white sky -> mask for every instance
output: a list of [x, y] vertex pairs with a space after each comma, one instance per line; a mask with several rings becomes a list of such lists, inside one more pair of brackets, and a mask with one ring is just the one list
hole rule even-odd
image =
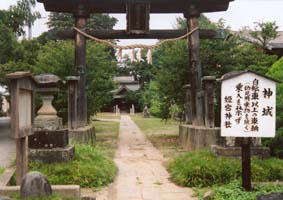
[[[283, 31], [283, 0], [234, 0], [230, 5], [228, 11], [223, 12], [204, 14], [213, 21], [217, 21], [221, 18], [225, 19], [227, 25], [229, 25], [233, 30], [237, 30], [245, 26], [254, 27], [254, 22], [263, 21], [276, 21], [277, 25], [279, 25], [279, 29]], [[158, 29], [168, 29], [172, 28], [175, 24], [175, 19], [182, 14], [159, 15], [155, 14], [156, 15], [151, 15], [151, 20], [150, 22], [151, 28]], [[44, 9], [42, 3], [37, 3], [35, 10], [39, 11], [44, 19], [37, 20], [33, 28], [33, 35], [36, 36], [47, 30], [47, 26], [45, 24], [47, 20], [48, 14]], [[117, 18], [119, 21], [115, 28], [116, 29], [125, 29], [126, 25], [125, 15], [116, 15], [112, 15]], [[16, 0], [0, 0], [0, 9], [7, 9], [10, 5], [15, 4]], [[154, 43], [156, 40], [141, 40], [143, 41], [135, 40], [125, 40], [121, 41], [123, 44], [136, 43]]]

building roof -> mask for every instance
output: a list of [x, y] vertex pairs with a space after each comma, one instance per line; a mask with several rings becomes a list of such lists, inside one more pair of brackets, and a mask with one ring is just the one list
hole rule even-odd
[[243, 71], [233, 71], [225, 74], [221, 77], [221, 81], [223, 81], [239, 76], [246, 73], [252, 73], [256, 75], [260, 76], [272, 81], [279, 83], [281, 83], [281, 82], [277, 80], [272, 78], [258, 73], [250, 70], [245, 70]]
[[[46, 11], [59, 12], [77, 13], [79, 9], [83, 9], [90, 13], [126, 13], [126, 2], [129, 0], [37, 0], [38, 2], [43, 3]], [[187, 10], [192, 3], [196, 5], [201, 13], [205, 12], [209, 12], [226, 11], [228, 8], [230, 2], [235, 0], [145, 0], [150, 3], [150, 7], [151, 13], [182, 13], [187, 12]]]
[[118, 83], [119, 83], [119, 88], [115, 90], [112, 91], [113, 95], [114, 93], [114, 98], [124, 98], [125, 96], [125, 95], [120, 93], [125, 90], [128, 92], [134, 92], [140, 89], [140, 85], [138, 81], [135, 81], [134, 77], [132, 76], [117, 76], [112, 79]]
[[267, 45], [270, 50], [275, 49], [283, 49], [283, 31], [279, 31], [281, 32], [278, 32], [278, 37], [270, 41], [269, 41], [268, 45]]

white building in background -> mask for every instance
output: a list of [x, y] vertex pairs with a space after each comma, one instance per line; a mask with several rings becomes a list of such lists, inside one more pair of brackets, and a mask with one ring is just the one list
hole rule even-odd
[[1, 110], [5, 113], [7, 113], [9, 111], [10, 105], [6, 98], [7, 95], [8, 97], [9, 93], [7, 92], [7, 88], [3, 86], [0, 86], [0, 98], [2, 98], [2, 105], [0, 105], [1, 107], [0, 111]]

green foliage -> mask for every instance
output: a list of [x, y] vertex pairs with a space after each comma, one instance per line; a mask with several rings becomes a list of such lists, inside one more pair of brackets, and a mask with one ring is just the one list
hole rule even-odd
[[283, 83], [282, 85], [283, 77], [283, 58], [281, 58], [272, 65], [267, 74], [269, 76], [282, 82], [277, 84], [276, 101], [276, 122], [277, 130], [276, 137], [271, 139], [265, 139], [265, 144], [271, 148], [271, 153], [276, 156], [283, 158], [283, 149], [282, 151], [283, 145], [283, 114], [281, 111], [283, 108]]
[[255, 30], [250, 33], [250, 34], [256, 41], [255, 45], [256, 44], [260, 46], [265, 50], [268, 51], [268, 47], [267, 46], [269, 41], [276, 38], [278, 35], [278, 31], [279, 26], [276, 25], [276, 22], [257, 22], [255, 23], [256, 25]]
[[215, 195], [214, 195], [213, 199], [216, 200], [255, 200], [258, 195], [269, 194], [275, 192], [282, 192], [283, 190], [283, 186], [269, 185], [258, 185], [254, 186], [252, 191], [250, 192], [245, 192], [242, 187], [240, 182], [238, 181], [232, 181], [232, 182], [226, 185], [221, 186], [212, 188]]
[[29, 166], [31, 171], [38, 171], [46, 175], [51, 184], [74, 184], [89, 188], [96, 188], [104, 186], [112, 182], [116, 174], [117, 170], [113, 161], [106, 157], [99, 147], [95, 147], [88, 145], [76, 145], [75, 157], [73, 161], [66, 163], [45, 164], [37, 162], [31, 162]]
[[[0, 60], [0, 64], [6, 63], [10, 59], [15, 55], [14, 51], [15, 47], [17, 44], [16, 38], [11, 29], [9, 29], [6, 25], [1, 22], [0, 23]], [[1, 10], [0, 12], [1, 14]]]
[[173, 181], [181, 185], [191, 187], [202, 187], [211, 186], [215, 184], [225, 184], [235, 179], [239, 176], [241, 172], [240, 167], [240, 163], [235, 160], [226, 159], [221, 157], [217, 158], [209, 152], [205, 151], [199, 152], [191, 152], [178, 156], [174, 161], [170, 163], [169, 168]]
[[[202, 69], [202, 76], [215, 76], [219, 78], [224, 74], [228, 72], [248, 69], [256, 71], [262, 74], [266, 74], [270, 66], [275, 62], [277, 57], [268, 55], [258, 49], [258, 47], [249, 43], [245, 42], [231, 32], [228, 27], [226, 27], [222, 20], [216, 23], [212, 23], [206, 17], [202, 16], [200, 18], [200, 28], [222, 29], [226, 38], [223, 40], [220, 39], [216, 40], [201, 40], [200, 53]], [[183, 86], [190, 83], [190, 71], [187, 40], [177, 42], [164, 44], [154, 51], [153, 58], [153, 66], [150, 70], [153, 75], [151, 79], [155, 81], [156, 87], [155, 91], [158, 95], [153, 94], [150, 87], [146, 87], [144, 92], [147, 96], [146, 101], [150, 106], [154, 105], [154, 115], [166, 118], [170, 117], [170, 109], [171, 105], [176, 105], [183, 110], [185, 97], [185, 90], [182, 90]], [[177, 20], [177, 28], [186, 28], [186, 20], [179, 18]], [[220, 116], [219, 112], [220, 108], [216, 106], [216, 116]], [[150, 103], [151, 101], [155, 104]]]
[[154, 64], [156, 67], [155, 79], [158, 90], [160, 101], [160, 107], [161, 105], [159, 116], [162, 116], [164, 118], [168, 118], [170, 114], [169, 108], [172, 104], [176, 104], [180, 106], [184, 105], [184, 101], [185, 91], [182, 89], [184, 85], [188, 83], [189, 79], [188, 57], [188, 53], [187, 44], [181, 40], [177, 42], [164, 44], [159, 48], [156, 51], [154, 55], [154, 60], [156, 60]]
[[[78, 73], [74, 63], [74, 43], [69, 41], [49, 41], [51, 36], [47, 33], [38, 39], [17, 41], [15, 31], [19, 34], [23, 34], [22, 28], [23, 26], [32, 24], [38, 15], [31, 10], [35, 4], [35, 0], [19, 0], [16, 5], [11, 7], [8, 11], [0, 10], [0, 18], [1, 16], [0, 28], [0, 84], [8, 85], [5, 75], [16, 71], [30, 71], [35, 74], [50, 73], [57, 75], [63, 79], [67, 76], [77, 75]], [[100, 110], [104, 105], [111, 101], [112, 96], [109, 92], [114, 89], [114, 85], [112, 78], [115, 72], [115, 66], [116, 64], [113, 49], [102, 45], [89, 42], [87, 46], [87, 72], [86, 70], [87, 78], [88, 116]], [[60, 93], [58, 93], [54, 104], [57, 109], [59, 114], [63, 119], [67, 120], [67, 90], [66, 85], [62, 85]], [[92, 21], [96, 19], [97, 23], [95, 29], [112, 29], [117, 19], [101, 14], [90, 17]], [[60, 19], [58, 19], [57, 29], [60, 26]]]
[[[74, 19], [72, 14], [68, 13], [50, 13], [49, 18], [47, 24], [50, 30], [54, 31], [67, 30], [71, 30], [71, 29], [74, 25]], [[90, 16], [90, 17], [87, 21], [87, 26], [89, 29], [98, 30], [109, 30], [113, 29], [113, 28], [117, 22], [117, 18], [111, 17], [107, 14], [94, 14]]]
[[[87, 88], [88, 108], [88, 112], [89, 116], [94, 113], [98, 111], [106, 104], [111, 101], [112, 96], [109, 92], [114, 89], [114, 84], [112, 80], [112, 77], [115, 72], [115, 62], [113, 56], [112, 58], [111, 50], [103, 45], [94, 43], [89, 43], [87, 46], [87, 71], [85, 72], [87, 75]], [[51, 41], [43, 46], [38, 55], [36, 66], [34, 70], [35, 74], [46, 73], [51, 73], [57, 75], [63, 79], [68, 76], [77, 74], [77, 70], [74, 66], [74, 46], [73, 42], [63, 41]], [[67, 93], [66, 86], [63, 86], [62, 90], [58, 95], [54, 103], [55, 107], [58, 109], [59, 113], [62, 117], [66, 119], [67, 115]]]
[[[207, 151], [197, 151], [183, 154], [179, 156], [169, 164], [169, 169], [173, 181], [180, 185], [191, 187], [206, 187], [216, 185], [226, 184], [232, 181], [241, 177], [241, 165], [240, 160], [215, 156], [211, 153]], [[278, 181], [276, 180], [283, 181], [283, 160], [275, 159], [270, 159], [264, 160], [252, 159], [252, 181], [257, 182]]]
[[[57, 39], [56, 34], [58, 31], [70, 31], [75, 25], [75, 21], [73, 15], [69, 13], [56, 13], [50, 12], [47, 24], [49, 28], [49, 31], [47, 32], [42, 33], [38, 38], [38, 39], [41, 44], [45, 44], [50, 40], [55, 40]], [[117, 18], [111, 17], [107, 14], [92, 14], [94, 15], [90, 15], [90, 17], [87, 21], [87, 28], [93, 30], [109, 30], [113, 29], [113, 28], [117, 22]]]
[[148, 118], [144, 118], [142, 115], [136, 114], [137, 115], [131, 117], [134, 121], [142, 131], [144, 133], [147, 135], [152, 135], [152, 136], [156, 135], [171, 136], [177, 136], [178, 134], [178, 128], [180, 123], [174, 120], [168, 120], [166, 121], [159, 118], [153, 117]]
[[160, 117], [162, 116], [159, 116], [161, 112], [162, 102], [160, 98], [159, 90], [158, 85], [156, 81], [151, 81], [150, 84], [145, 86], [145, 89], [143, 95], [143, 102], [144, 104], [149, 106], [150, 110], [150, 114], [154, 116]]
[[18, 34], [19, 35], [24, 35], [25, 31], [23, 30], [24, 26], [29, 26], [33, 25], [36, 19], [40, 18], [40, 13], [38, 12], [33, 12], [32, 9], [34, 6], [35, 8], [36, 0], [18, 0], [16, 4], [11, 6], [10, 7], [8, 11], [5, 11], [5, 15], [6, 15], [4, 19], [5, 25], [13, 30], [13, 32]]
[[29, 71], [33, 72], [37, 57], [39, 51], [41, 47], [37, 40], [23, 40], [20, 42], [16, 42], [16, 39], [13, 44], [13, 42], [11, 42], [11, 48], [10, 53], [4, 52], [3, 51], [4, 56], [3, 57], [7, 56], [7, 60], [6, 58], [4, 63], [0, 63], [0, 84], [7, 84], [7, 80], [5, 79], [5, 75], [16, 71]]
[[4, 168], [0, 168], [0, 175], [4, 172]]

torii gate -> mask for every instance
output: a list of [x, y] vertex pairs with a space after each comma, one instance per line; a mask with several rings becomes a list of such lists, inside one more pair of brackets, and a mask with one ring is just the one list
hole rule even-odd
[[[201, 13], [224, 11], [228, 9], [229, 3], [234, 0], [36, 0], [39, 2], [44, 3], [45, 11], [72, 13], [75, 19], [75, 26], [80, 29], [85, 31], [87, 21], [89, 14], [98, 13], [127, 13], [127, 30], [110, 30], [88, 31], [89, 34], [102, 39], [131, 39], [140, 38], [149, 39], [153, 38], [158, 39], [162, 39], [180, 36], [198, 27], [199, 26], [198, 19]], [[200, 60], [200, 38], [217, 38], [218, 36], [216, 32], [209, 30], [197, 30], [188, 37], [189, 53], [190, 69], [190, 73], [192, 120], [193, 125], [204, 126], [204, 116], [203, 105], [202, 84], [201, 80], [202, 74], [202, 70]], [[78, 102], [78, 115], [80, 127], [86, 125], [87, 121], [87, 103], [85, 89], [86, 76], [85, 72], [86, 68], [86, 38], [78, 32], [68, 31], [58, 34], [66, 38], [75, 38], [75, 65], [80, 76]], [[183, 13], [188, 25], [188, 30], [149, 30], [149, 17], [151, 13]]]

